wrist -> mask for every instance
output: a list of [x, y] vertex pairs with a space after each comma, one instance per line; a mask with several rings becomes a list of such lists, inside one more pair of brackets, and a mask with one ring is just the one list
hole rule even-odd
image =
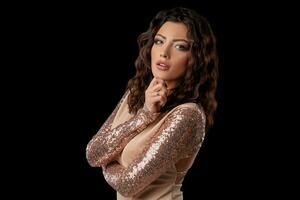
[[145, 117], [146, 118], [150, 120], [150, 122], [154, 121], [160, 114], [160, 112], [154, 112], [152, 111], [144, 104], [143, 108], [139, 110], [141, 110], [141, 111]]

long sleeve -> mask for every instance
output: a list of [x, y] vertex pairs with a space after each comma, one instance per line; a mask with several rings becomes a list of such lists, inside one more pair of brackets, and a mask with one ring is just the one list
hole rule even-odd
[[166, 119], [153, 138], [132, 163], [125, 167], [116, 162], [112, 162], [106, 166], [103, 166], [103, 173], [106, 180], [114, 189], [124, 196], [128, 197], [136, 195], [168, 169], [168, 167], [172, 166], [181, 158], [185, 156], [196, 152], [201, 146], [205, 132], [205, 118], [202, 110], [195, 106], [196, 107], [179, 107], [173, 110], [173, 111]]
[[119, 155], [125, 146], [130, 140], [144, 129], [153, 121], [154, 121], [158, 114], [153, 114], [148, 111], [144, 109], [138, 110], [137, 114], [129, 120], [123, 123], [112, 129], [111, 130], [112, 123], [121, 104], [124, 100], [127, 93], [125, 93], [121, 100], [116, 107], [112, 113], [99, 130], [93, 137], [87, 146], [86, 151], [86, 157], [89, 164], [94, 167], [101, 167], [102, 165], [106, 165], [115, 159], [117, 155]]

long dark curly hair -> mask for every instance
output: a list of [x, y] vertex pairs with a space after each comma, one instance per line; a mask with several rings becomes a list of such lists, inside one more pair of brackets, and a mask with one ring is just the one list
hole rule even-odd
[[186, 8], [179, 7], [174, 9], [160, 11], [152, 20], [147, 31], [139, 35], [138, 40], [139, 50], [139, 54], [135, 62], [136, 72], [135, 76], [128, 82], [127, 88], [130, 92], [128, 99], [129, 112], [135, 114], [139, 109], [143, 107], [145, 99], [145, 91], [153, 78], [151, 67], [151, 49], [153, 45], [155, 35], [163, 24], [168, 21], [184, 23], [187, 27], [188, 31], [187, 35], [188, 39], [192, 40], [191, 49], [191, 53], [192, 55], [188, 62], [187, 70], [179, 85], [175, 90], [168, 98], [166, 105], [161, 109], [161, 113], [167, 111], [182, 103], [191, 102], [199, 104], [203, 107], [206, 117], [206, 132], [213, 125], [215, 112], [217, 107], [217, 103], [215, 95], [217, 86], [218, 72], [218, 59], [216, 45], [216, 39], [209, 23], [207, 19], [197, 13], [193, 10]]

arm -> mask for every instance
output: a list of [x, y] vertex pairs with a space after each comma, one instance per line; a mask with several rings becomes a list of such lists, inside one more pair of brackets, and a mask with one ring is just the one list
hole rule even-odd
[[118, 163], [114, 162], [102, 167], [104, 176], [107, 182], [122, 195], [127, 197], [136, 195], [168, 169], [168, 167], [172, 166], [182, 157], [193, 152], [196, 152], [200, 147], [203, 139], [205, 128], [205, 123], [204, 114], [198, 109], [183, 107], [174, 110], [168, 117], [156, 134], [151, 140], [147, 146], [137, 158], [126, 168]]
[[121, 153], [126, 144], [136, 135], [144, 129], [145, 129], [147, 125], [151, 123], [156, 118], [157, 114], [152, 114], [148, 111], [144, 109], [140, 109], [134, 117], [112, 129], [111, 128], [112, 123], [119, 108], [121, 104], [125, 98], [127, 93], [125, 93], [121, 100], [116, 107], [113, 112], [106, 121], [97, 133], [91, 140], [88, 144], [86, 150], [86, 156], [87, 160], [91, 166], [96, 167], [100, 167], [107, 164], [115, 159], [116, 156]]

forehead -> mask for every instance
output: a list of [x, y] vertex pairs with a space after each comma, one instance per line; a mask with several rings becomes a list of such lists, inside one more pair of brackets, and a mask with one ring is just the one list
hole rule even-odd
[[187, 28], [185, 24], [181, 22], [172, 22], [168, 21], [164, 23], [158, 31], [157, 34], [160, 34], [167, 37], [176, 38], [186, 39], [187, 37]]

